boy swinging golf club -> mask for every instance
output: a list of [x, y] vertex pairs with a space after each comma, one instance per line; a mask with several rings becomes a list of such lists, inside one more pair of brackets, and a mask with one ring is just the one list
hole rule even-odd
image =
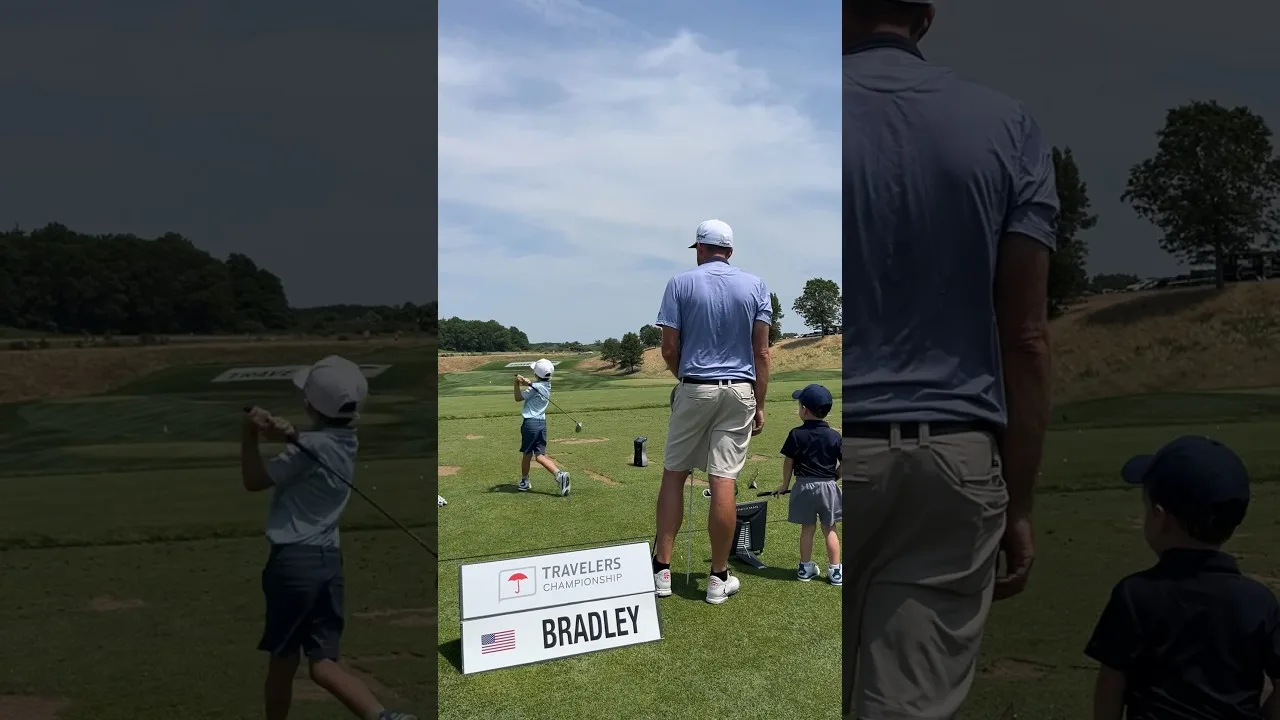
[[358, 444], [354, 424], [358, 417], [357, 409], [368, 393], [367, 381], [357, 364], [333, 355], [300, 372], [293, 381], [303, 393], [311, 429], [299, 433], [288, 422], [254, 406], [244, 415], [241, 450], [242, 481], [246, 490], [256, 492], [273, 488], [266, 532], [271, 547], [261, 578], [266, 602], [265, 629], [258, 648], [271, 654], [264, 690], [267, 720], [285, 720], [291, 707], [293, 679], [303, 653], [308, 657], [310, 677], [361, 720], [415, 720], [415, 716], [385, 709], [366, 685], [339, 664], [339, 646], [344, 624], [343, 594], [344, 582], [338, 523], [350, 497], [350, 487], [292, 444], [272, 460], [264, 461], [259, 450], [259, 437], [276, 442], [294, 441], [324, 460], [322, 464], [349, 478], [353, 477]]
[[521, 478], [517, 487], [520, 492], [528, 492], [532, 487], [528, 476], [533, 459], [555, 477], [562, 497], [570, 493], [570, 474], [559, 469], [555, 462], [546, 455], [547, 434], [545, 417], [551, 394], [551, 377], [555, 368], [550, 360], [543, 358], [535, 362], [532, 368], [537, 380], [531, 381], [521, 375], [516, 375], [514, 381], [514, 400], [522, 403], [521, 446], [522, 459], [521, 468]]

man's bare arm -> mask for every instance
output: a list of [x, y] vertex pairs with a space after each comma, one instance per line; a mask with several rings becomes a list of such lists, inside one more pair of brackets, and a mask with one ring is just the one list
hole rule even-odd
[[242, 482], [245, 489], [251, 492], [257, 492], [270, 488], [273, 484], [267, 472], [265, 463], [260, 453], [258, 431], [246, 424], [242, 431], [241, 454]]
[[1122, 720], [1124, 713], [1124, 696], [1126, 685], [1126, 678], [1122, 672], [1102, 665], [1099, 670], [1095, 684], [1094, 701], [1094, 720]]
[[675, 378], [679, 379], [680, 345], [680, 330], [663, 325], [661, 329], [662, 336], [661, 343], [661, 354], [667, 368]]
[[762, 321], [756, 321], [753, 326], [752, 340], [755, 371], [755, 396], [758, 409], [764, 407], [768, 390], [771, 362], [769, 342], [770, 324]]
[[1047, 292], [1050, 252], [1044, 244], [1021, 234], [1007, 234], [1000, 243], [995, 285], [995, 305], [1002, 357], [1008, 423], [1000, 442], [1004, 473], [1010, 496], [1009, 512], [1013, 515], [1029, 515], [1032, 509], [1034, 486], [1042, 458], [1043, 443], [1050, 417], [1051, 386], [1049, 334], [1047, 312]]

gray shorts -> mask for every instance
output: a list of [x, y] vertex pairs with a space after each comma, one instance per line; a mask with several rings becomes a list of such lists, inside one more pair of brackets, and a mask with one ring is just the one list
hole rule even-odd
[[828, 527], [842, 521], [842, 490], [836, 479], [820, 478], [796, 478], [790, 497], [788, 511], [788, 522], [805, 525], [818, 523]]
[[520, 453], [525, 454], [531, 454], [537, 456], [545, 455], [547, 442], [546, 423], [544, 419], [537, 419], [530, 418], [522, 420], [521, 431], [521, 442]]
[[344, 584], [342, 558], [338, 548], [301, 545], [273, 545], [266, 565], [262, 573], [262, 587], [266, 602], [265, 627], [258, 649], [280, 657], [297, 655], [300, 651], [312, 660], [327, 659], [337, 661], [340, 655], [340, 641], [344, 626]]

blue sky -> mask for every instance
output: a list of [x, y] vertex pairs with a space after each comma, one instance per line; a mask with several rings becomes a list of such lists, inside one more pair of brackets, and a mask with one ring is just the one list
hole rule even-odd
[[712, 217], [725, 220], [735, 229], [735, 264], [762, 277], [783, 303], [785, 331], [805, 330], [790, 308], [809, 277], [840, 278], [839, 143], [839, 5], [833, 0], [802, 3], [653, 1], [580, 3], [573, 0], [444, 0], [440, 4], [439, 99], [439, 291], [441, 316], [496, 321], [521, 328], [534, 342], [614, 338], [654, 320], [666, 280], [695, 263], [690, 245], [697, 224]]

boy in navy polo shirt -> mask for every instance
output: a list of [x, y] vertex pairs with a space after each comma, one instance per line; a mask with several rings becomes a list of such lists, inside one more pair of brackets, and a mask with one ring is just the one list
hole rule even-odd
[[1280, 605], [1268, 587], [1241, 574], [1234, 558], [1219, 549], [1244, 519], [1249, 501], [1249, 476], [1239, 456], [1221, 444], [1205, 437], [1187, 436], [1173, 441], [1153, 455], [1134, 457], [1120, 472], [1127, 482], [1143, 486], [1145, 540], [1159, 558], [1152, 568], [1130, 575], [1116, 585], [1087, 646], [1085, 654], [1101, 663], [1094, 694], [1095, 720], [1179, 718], [1280, 718], [1280, 707], [1273, 692], [1263, 703], [1264, 677], [1280, 678]]
[[793, 393], [792, 397], [799, 401], [799, 415], [802, 425], [791, 430], [781, 450], [785, 457], [782, 482], [774, 495], [786, 492], [794, 473], [796, 485], [789, 500], [788, 521], [801, 525], [798, 579], [807, 582], [820, 575], [816, 563], [810, 561], [817, 521], [821, 522], [829, 561], [828, 579], [832, 585], [842, 586], [842, 567], [840, 563], [840, 546], [835, 524], [842, 520], [842, 492], [838, 481], [843, 443], [839, 434], [824, 421], [833, 406], [833, 398], [828, 389], [819, 384], [812, 384]]

